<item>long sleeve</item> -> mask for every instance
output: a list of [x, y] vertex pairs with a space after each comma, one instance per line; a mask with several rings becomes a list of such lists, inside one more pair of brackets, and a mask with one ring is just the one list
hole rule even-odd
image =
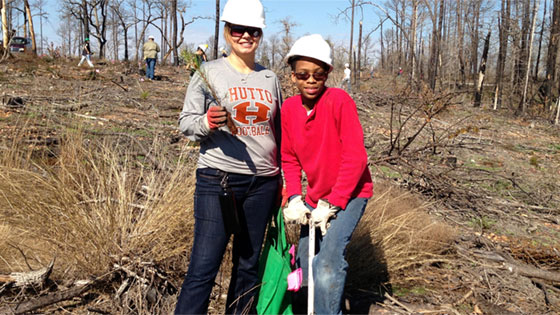
[[196, 141], [202, 141], [211, 133], [210, 129], [205, 125], [204, 120], [206, 117], [206, 111], [213, 101], [207, 90], [205, 83], [198, 71], [192, 77], [187, 90], [182, 111], [181, 112], [179, 118], [179, 130], [191, 140]]
[[282, 168], [286, 185], [286, 193], [288, 197], [297, 194], [302, 195], [302, 186], [301, 182], [302, 178], [302, 167], [297, 157], [294, 145], [294, 139], [292, 138], [297, 131], [292, 128], [294, 121], [290, 116], [294, 115], [289, 111], [295, 108], [288, 106], [285, 103], [282, 109], [282, 118], [281, 116], [282, 134], [281, 153], [282, 159]]
[[339, 132], [339, 140], [341, 144], [341, 152], [340, 162], [335, 183], [330, 193], [327, 198], [331, 204], [345, 208], [354, 191], [365, 175], [369, 179], [369, 171], [365, 172], [367, 165], [368, 158], [363, 141], [363, 131], [354, 101], [346, 94], [336, 108], [334, 108], [337, 119], [337, 128]]

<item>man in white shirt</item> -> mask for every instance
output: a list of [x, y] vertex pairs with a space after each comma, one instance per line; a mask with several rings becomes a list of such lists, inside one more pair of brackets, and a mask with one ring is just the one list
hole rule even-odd
[[345, 83], [347, 86], [347, 92], [350, 93], [351, 91], [351, 83], [350, 79], [351, 75], [351, 71], [348, 63], [345, 63], [344, 76], [341, 82], [340, 87], [340, 88], [344, 88]]

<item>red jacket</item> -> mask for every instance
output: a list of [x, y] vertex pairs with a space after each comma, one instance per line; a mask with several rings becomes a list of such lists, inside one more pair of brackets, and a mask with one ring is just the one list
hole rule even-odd
[[293, 96], [284, 102], [281, 110], [282, 140], [281, 144], [282, 166], [285, 178], [287, 196], [302, 194], [302, 170], [306, 173], [308, 184], [305, 201], [315, 208], [319, 199], [326, 199], [332, 204], [345, 209], [350, 198], [357, 197], [370, 198], [373, 193], [373, 186], [368, 164], [368, 157], [364, 146], [362, 129], [355, 104], [351, 97], [343, 90], [336, 88], [327, 88], [308, 116], [300, 95]]

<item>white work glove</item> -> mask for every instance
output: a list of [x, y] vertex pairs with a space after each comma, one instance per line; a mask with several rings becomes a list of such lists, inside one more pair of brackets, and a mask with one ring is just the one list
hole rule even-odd
[[287, 207], [283, 208], [283, 212], [286, 223], [295, 223], [299, 224], [304, 225], [308, 224], [309, 218], [311, 214], [310, 210], [306, 207], [300, 195], [297, 195], [289, 201]]
[[327, 230], [330, 226], [329, 220], [337, 215], [336, 214], [341, 208], [336, 206], [331, 205], [328, 201], [321, 199], [318, 203], [316, 209], [312, 211], [311, 215], [311, 219], [314, 227], [319, 227], [323, 236], [326, 236]]

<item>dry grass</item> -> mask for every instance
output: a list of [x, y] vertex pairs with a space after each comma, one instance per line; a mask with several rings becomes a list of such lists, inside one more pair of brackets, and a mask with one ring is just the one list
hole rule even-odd
[[370, 201], [348, 248], [348, 259], [350, 267], [348, 282], [352, 288], [366, 288], [377, 290], [379, 286], [389, 282], [394, 284], [405, 281], [402, 276], [404, 271], [414, 266], [441, 261], [445, 259], [444, 254], [456, 234], [450, 226], [436, 220], [427, 213], [428, 203], [423, 202], [409, 192], [403, 191], [391, 184], [376, 184], [374, 196]]
[[[56, 258], [55, 267], [51, 278], [56, 281], [87, 279], [110, 272], [116, 263], [138, 271], [147, 263], [177, 277], [185, 270], [185, 252], [189, 251], [192, 241], [193, 218], [191, 212], [194, 189], [194, 162], [180, 158], [172, 163], [158, 139], [154, 139], [149, 151], [168, 172], [153, 170], [145, 159], [132, 151], [134, 145], [122, 139], [91, 140], [80, 130], [68, 130], [63, 133], [57, 146], [49, 148], [25, 144], [26, 126], [21, 126], [10, 142], [1, 144], [0, 165], [0, 274], [38, 269]], [[389, 184], [379, 184], [348, 249], [350, 268], [348, 283], [351, 288], [371, 289], [377, 284], [402, 282], [402, 271], [419, 264], [443, 260], [443, 253], [455, 233], [447, 226], [435, 220], [427, 214], [427, 204]], [[121, 314], [136, 313], [158, 313], [170, 311], [176, 298], [173, 294], [163, 297], [155, 304], [146, 302], [146, 293], [141, 285], [132, 285], [120, 301], [111, 298], [120, 283], [118, 281], [100, 292], [96, 305]], [[226, 287], [231, 262], [224, 260], [212, 303], [215, 310], [223, 307], [220, 297]], [[181, 278], [172, 278], [174, 284], [180, 284]]]
[[[0, 232], [0, 260], [0, 272], [25, 271], [43, 266], [56, 257], [54, 278], [80, 279], [102, 274], [110, 270], [115, 262], [122, 262], [124, 258], [133, 258], [137, 261], [159, 263], [171, 258], [182, 257], [188, 246], [193, 222], [189, 210], [192, 206], [194, 183], [192, 168], [181, 160], [172, 164], [174, 171], [170, 173], [158, 172], [142, 166], [142, 160], [116, 141], [98, 142], [84, 138], [84, 133], [73, 131], [63, 135], [54, 159], [51, 152], [37, 155], [37, 148], [22, 145], [22, 139], [17, 137], [0, 156], [0, 220], [3, 224]], [[162, 151], [156, 138], [151, 151], [155, 154]]]

